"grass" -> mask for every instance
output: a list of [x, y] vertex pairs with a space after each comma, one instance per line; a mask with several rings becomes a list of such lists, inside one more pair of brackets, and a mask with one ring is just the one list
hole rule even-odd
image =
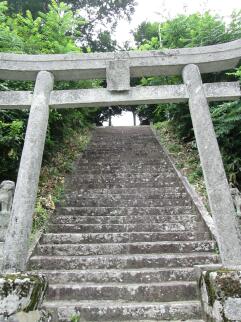
[[182, 175], [187, 177], [189, 182], [195, 189], [198, 192], [204, 203], [207, 206], [208, 203], [206, 190], [199, 157], [195, 142], [185, 143], [178, 138], [169, 121], [164, 122], [159, 122], [154, 125], [160, 138], [160, 140], [163, 145], [169, 153], [174, 161], [176, 168], [180, 171]]
[[43, 166], [41, 170], [38, 193], [36, 203], [35, 211], [33, 217], [33, 224], [31, 240], [33, 240], [35, 235], [40, 231], [45, 229], [49, 219], [55, 209], [55, 205], [61, 198], [63, 194], [64, 182], [64, 178], [66, 174], [72, 171], [73, 167], [73, 162], [84, 149], [89, 141], [90, 135], [89, 129], [85, 129], [78, 133], [72, 132], [56, 150], [54, 154]]

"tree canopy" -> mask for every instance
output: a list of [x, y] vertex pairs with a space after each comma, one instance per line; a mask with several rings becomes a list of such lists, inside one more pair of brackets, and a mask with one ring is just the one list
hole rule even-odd
[[[135, 0], [104, 0], [106, 1], [98, 0], [65, 0], [65, 3], [69, 5], [73, 13], [78, 16], [79, 14], [85, 18], [85, 24], [80, 24], [78, 27], [79, 32], [81, 33], [81, 37], [79, 37], [78, 42], [86, 52], [90, 47], [92, 51], [108, 51], [116, 49], [116, 41], [111, 38], [111, 33], [116, 27], [118, 20], [125, 18], [126, 19], [130, 19], [135, 9]], [[33, 18], [37, 18], [40, 11], [45, 13], [48, 12], [51, 0], [8, 0], [9, 11], [12, 15], [20, 13], [21, 15], [26, 16], [28, 11], [30, 11]]]

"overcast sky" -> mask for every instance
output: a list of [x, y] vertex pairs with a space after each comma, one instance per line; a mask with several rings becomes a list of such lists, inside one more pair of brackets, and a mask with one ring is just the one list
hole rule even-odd
[[[133, 15], [131, 23], [124, 21], [120, 21], [117, 28], [116, 36], [119, 43], [122, 43], [126, 41], [133, 43], [133, 37], [129, 31], [136, 29], [139, 24], [144, 21], [160, 22], [170, 18], [174, 17], [178, 14], [185, 13], [203, 12], [209, 10], [222, 16], [228, 21], [228, 19], [234, 9], [241, 10], [241, 0], [172, 0], [136, 0], [137, 4], [138, 3], [135, 14]], [[121, 116], [117, 116], [113, 118], [112, 122], [114, 126], [133, 125], [133, 121], [132, 112], [126, 112]], [[105, 125], [109, 125], [106, 122]]]
[[210, 10], [228, 19], [228, 18], [234, 9], [241, 9], [241, 0], [174, 0], [136, 0], [137, 4], [135, 13], [130, 24], [126, 21], [120, 21], [117, 28], [116, 36], [120, 44], [126, 41], [134, 41], [130, 31], [136, 28], [142, 22], [146, 20], [152, 22], [165, 20], [170, 17], [175, 17], [177, 14], [186, 13], [203, 12], [207, 10]]

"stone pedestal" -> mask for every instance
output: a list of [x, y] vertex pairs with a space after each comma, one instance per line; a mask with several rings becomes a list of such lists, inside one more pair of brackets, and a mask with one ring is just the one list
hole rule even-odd
[[240, 270], [228, 270], [224, 269], [205, 271], [202, 272], [199, 282], [199, 286], [201, 295], [202, 305], [206, 321], [219, 322], [241, 321], [241, 267]]
[[16, 273], [17, 274], [0, 275], [0, 321], [17, 322], [24, 322], [29, 321], [33, 322], [46, 321], [42, 314], [38, 309], [42, 302], [47, 289], [47, 281], [45, 277], [41, 275], [35, 275]]

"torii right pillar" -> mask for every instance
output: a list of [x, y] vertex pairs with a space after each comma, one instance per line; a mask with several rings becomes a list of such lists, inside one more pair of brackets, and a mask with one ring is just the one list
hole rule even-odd
[[212, 121], [208, 102], [204, 90], [200, 72], [198, 66], [190, 64], [183, 68], [183, 79], [188, 91], [190, 112], [197, 145], [204, 177], [210, 206], [212, 215], [216, 228], [219, 249], [223, 267], [230, 268], [241, 267], [241, 244], [240, 233], [235, 215], [235, 210], [224, 168], [222, 159], [215, 133]]

